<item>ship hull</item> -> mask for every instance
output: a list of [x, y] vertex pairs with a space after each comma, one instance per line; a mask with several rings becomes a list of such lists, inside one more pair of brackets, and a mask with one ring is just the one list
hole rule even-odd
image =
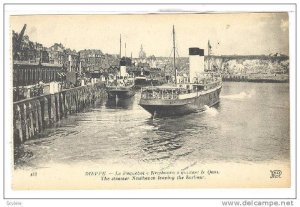
[[109, 88], [107, 89], [108, 99], [127, 99], [135, 95], [135, 92], [132, 87], [131, 88], [125, 89], [109, 89]]
[[117, 99], [119, 100], [113, 99], [108, 99], [106, 103], [106, 108], [113, 109], [124, 109], [131, 110], [133, 108], [134, 96], [131, 96], [131, 97], [124, 99]]
[[191, 98], [182, 100], [141, 100], [139, 105], [149, 112], [152, 116], [159, 117], [172, 116], [183, 115], [197, 112], [202, 111], [208, 106], [208, 107], [216, 105], [219, 101], [219, 95], [222, 87], [218, 87], [214, 90], [212, 90], [207, 93], [202, 94], [196, 97]]

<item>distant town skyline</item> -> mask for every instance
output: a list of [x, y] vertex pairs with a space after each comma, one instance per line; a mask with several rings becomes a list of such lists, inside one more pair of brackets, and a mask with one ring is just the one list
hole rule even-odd
[[10, 16], [11, 29], [19, 33], [25, 23], [28, 25], [24, 35], [28, 35], [31, 41], [40, 43], [47, 47], [51, 46], [55, 43], [61, 43], [66, 47], [77, 51], [87, 49], [99, 49], [104, 53], [115, 54], [119, 54], [120, 46], [120, 33], [122, 36], [122, 56], [124, 56], [126, 42], [126, 55], [130, 56], [132, 52], [134, 58], [138, 57], [141, 45], [148, 56], [153, 55], [167, 57], [171, 56], [172, 46], [172, 26], [175, 26], [178, 55], [182, 57], [188, 56], [188, 47], [199, 47], [204, 49], [207, 55], [208, 39], [212, 47], [212, 53], [216, 55], [267, 55], [271, 53], [279, 53], [288, 55], [289, 51], [289, 22], [287, 13], [229, 13], [227, 14], [162, 14], [128, 15], [44, 15]]

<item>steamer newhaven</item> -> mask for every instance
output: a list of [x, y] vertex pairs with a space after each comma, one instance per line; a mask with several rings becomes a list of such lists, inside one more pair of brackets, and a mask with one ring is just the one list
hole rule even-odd
[[173, 61], [173, 70], [175, 73], [175, 83], [172, 85], [168, 85], [145, 87], [141, 89], [141, 98], [139, 104], [141, 106], [146, 110], [154, 117], [170, 116], [183, 115], [204, 110], [208, 107], [215, 105], [219, 102], [219, 97], [222, 86], [222, 78], [212, 73], [208, 73], [204, 71], [204, 49], [194, 47], [189, 49], [189, 80], [178, 81], [177, 75], [175, 51], [176, 51], [175, 42], [175, 30], [173, 25], [173, 50], [174, 54]]

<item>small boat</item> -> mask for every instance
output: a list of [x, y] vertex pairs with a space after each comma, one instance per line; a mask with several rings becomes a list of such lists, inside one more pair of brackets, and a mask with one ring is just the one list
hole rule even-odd
[[181, 82], [177, 80], [177, 70], [175, 66], [175, 30], [173, 25], [173, 44], [174, 58], [173, 69], [175, 72], [175, 81], [173, 85], [168, 85], [145, 87], [141, 89], [141, 98], [139, 104], [142, 107], [154, 117], [171, 116], [184, 115], [195, 112], [202, 111], [209, 107], [219, 103], [219, 97], [222, 86], [222, 78], [214, 73], [204, 73], [204, 49], [196, 48], [189, 48], [189, 80]]

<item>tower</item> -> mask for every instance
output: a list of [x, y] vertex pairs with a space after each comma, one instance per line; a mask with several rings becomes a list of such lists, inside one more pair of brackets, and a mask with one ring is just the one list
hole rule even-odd
[[143, 50], [143, 48], [142, 44], [140, 49], [139, 56], [140, 59], [145, 59], [146, 58], [146, 54]]

